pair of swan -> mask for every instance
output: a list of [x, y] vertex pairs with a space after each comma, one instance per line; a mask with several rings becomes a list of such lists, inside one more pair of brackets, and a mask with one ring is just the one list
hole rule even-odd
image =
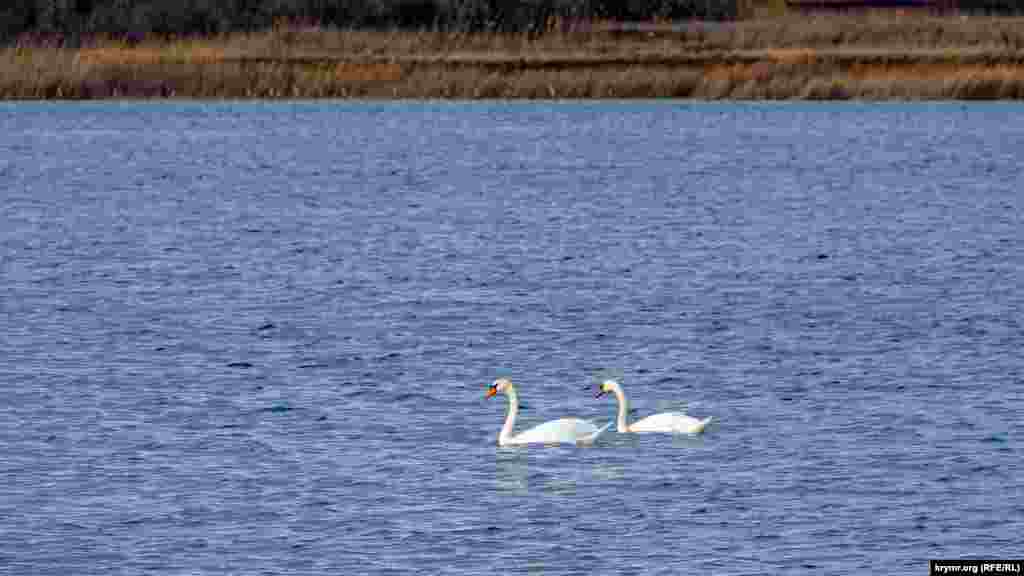
[[[591, 422], [577, 418], [564, 418], [544, 423], [518, 434], [512, 434], [520, 405], [515, 387], [509, 379], [502, 378], [495, 381], [487, 390], [486, 397], [490, 398], [500, 393], [506, 395], [509, 400], [509, 409], [503, 426], [498, 437], [498, 444], [502, 446], [536, 444], [573, 443], [579, 445], [590, 445], [606, 430], [611, 426], [611, 422], [599, 428]], [[606, 393], [614, 394], [619, 402], [617, 424], [619, 433], [667, 432], [696, 434], [702, 432], [711, 421], [711, 417], [701, 420], [679, 413], [666, 413], [656, 414], [630, 424], [627, 421], [628, 401], [619, 383], [612, 380], [606, 380], [599, 386], [598, 397]]]

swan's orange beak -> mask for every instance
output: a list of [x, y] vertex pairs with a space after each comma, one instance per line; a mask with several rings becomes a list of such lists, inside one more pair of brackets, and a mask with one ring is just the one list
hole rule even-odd
[[497, 393], [497, 388], [493, 385], [488, 388], [485, 397], [488, 398], [495, 396]]

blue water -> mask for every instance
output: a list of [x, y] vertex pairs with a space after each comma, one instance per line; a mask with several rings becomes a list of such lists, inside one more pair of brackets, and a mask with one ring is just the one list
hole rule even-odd
[[[1020, 557], [1024, 528], [1024, 237], [1024, 107], [1016, 105], [700, 105], [661, 103], [286, 103], [4, 104], [0, 109], [0, 572], [6, 574], [832, 574], [926, 574], [928, 558]], [[495, 445], [506, 401], [482, 396], [496, 376], [512, 377], [526, 405], [518, 428], [569, 415], [605, 421], [614, 416], [614, 400], [593, 398], [593, 376], [607, 370], [620, 373], [638, 416], [674, 409], [717, 420], [702, 437], [606, 435], [593, 447], [502, 449]]]

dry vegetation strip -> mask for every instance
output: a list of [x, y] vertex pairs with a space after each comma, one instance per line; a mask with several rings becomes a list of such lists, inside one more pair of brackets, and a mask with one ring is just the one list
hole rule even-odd
[[831, 17], [808, 21], [788, 20], [625, 29], [599, 24], [540, 35], [467, 35], [432, 32], [381, 32], [292, 29], [185, 40], [151, 39], [135, 45], [100, 38], [78, 49], [17, 45], [0, 50], [0, 99], [168, 98], [603, 98], [664, 97], [718, 99], [1024, 99], [1024, 19], [876, 18]]

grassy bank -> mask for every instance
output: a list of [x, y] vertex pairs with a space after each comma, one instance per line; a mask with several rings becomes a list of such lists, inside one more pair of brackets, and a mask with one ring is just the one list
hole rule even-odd
[[73, 49], [26, 41], [0, 50], [0, 99], [187, 98], [608, 98], [663, 97], [720, 99], [1024, 99], [1024, 20], [1007, 18], [836, 17], [732, 23], [626, 27], [596, 24], [539, 35], [462, 34], [286, 29], [194, 39], [151, 38], [130, 44], [110, 39], [95, 39]]

